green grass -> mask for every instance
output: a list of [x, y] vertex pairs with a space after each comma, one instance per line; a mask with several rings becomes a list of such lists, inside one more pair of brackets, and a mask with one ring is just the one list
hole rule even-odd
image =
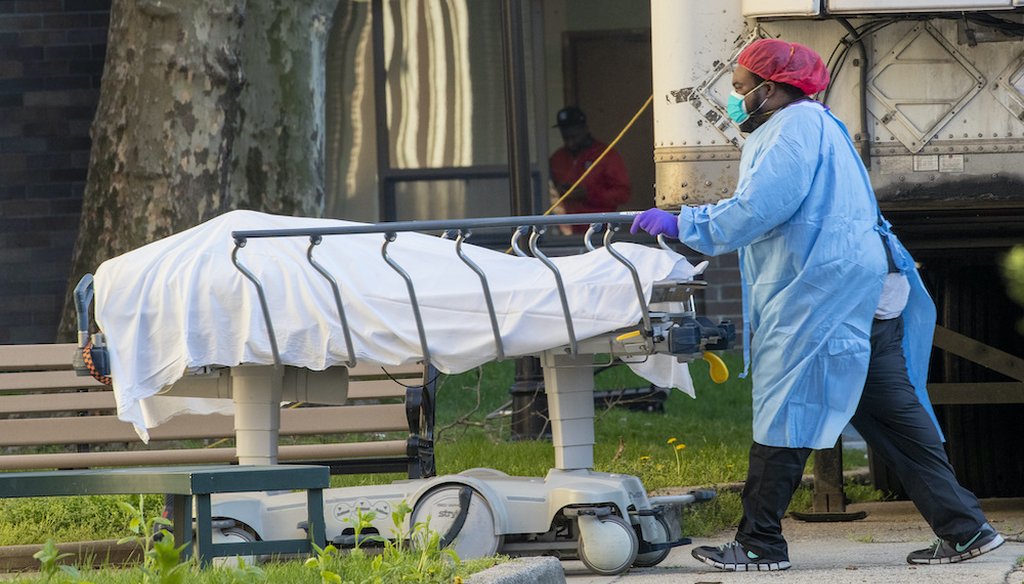
[[[626, 472], [639, 476], [649, 490], [667, 487], [708, 485], [742, 481], [746, 475], [748, 453], [752, 438], [750, 379], [739, 379], [737, 373], [742, 369], [742, 357], [736, 353], [728, 353], [723, 356], [733, 374], [726, 383], [717, 386], [707, 379], [707, 365], [701, 360], [690, 365], [698, 399], [694, 399], [674, 390], [665, 403], [665, 413], [632, 412], [624, 408], [598, 409], [596, 422], [595, 469], [608, 472]], [[508, 419], [486, 422], [484, 416], [506, 402], [514, 371], [513, 362], [489, 364], [485, 366], [476, 406], [478, 373], [474, 372], [443, 379], [438, 392], [438, 427], [443, 428], [475, 407], [477, 412], [466, 423], [443, 431], [436, 449], [439, 472], [453, 472], [473, 466], [490, 466], [511, 474], [542, 475], [553, 463], [553, 450], [549, 442], [509, 442]], [[594, 378], [597, 389], [641, 387], [649, 384], [622, 365], [600, 373]], [[860, 451], [847, 451], [844, 455], [844, 469], [866, 466], [866, 456]], [[685, 444], [677, 464], [675, 445]]]
[[[674, 390], [665, 403], [665, 413], [632, 412], [624, 408], [598, 409], [596, 422], [595, 469], [608, 472], [628, 472], [640, 476], [649, 489], [671, 486], [708, 484], [742, 479], [751, 433], [750, 382], [734, 377], [719, 387], [707, 381], [706, 364], [697, 361], [691, 365], [700, 399], [694, 399]], [[548, 442], [522, 442], [509, 444], [508, 418], [486, 423], [483, 416], [508, 401], [508, 389], [513, 381], [514, 363], [506, 362], [485, 365], [480, 391], [480, 406], [467, 424], [444, 430], [437, 448], [439, 467], [446, 472], [474, 466], [493, 466], [509, 474], [542, 475], [553, 463], [553, 449]], [[439, 427], [446, 427], [460, 413], [472, 410], [477, 400], [476, 390], [478, 374], [474, 372], [445, 379], [439, 389]], [[598, 374], [594, 379], [598, 390], [644, 386], [649, 384], [622, 365]], [[672, 437], [686, 446], [681, 452], [681, 464], [677, 466], [674, 446], [667, 442]], [[738, 355], [726, 355], [734, 372], [739, 364]], [[496, 444], [501, 446], [501, 457], [494, 457]]]
[[[649, 490], [686, 486], [711, 486], [743, 482], [747, 469], [747, 455], [752, 440], [750, 380], [737, 378], [743, 362], [738, 352], [723, 355], [733, 375], [724, 385], [713, 385], [708, 378], [706, 362], [691, 362], [691, 371], [697, 390], [697, 400], [674, 390], [665, 403], [665, 413], [632, 412], [624, 408], [598, 409], [596, 425], [595, 470], [637, 475]], [[513, 361], [485, 365], [481, 370], [440, 378], [437, 400], [438, 442], [435, 449], [439, 474], [455, 473], [472, 467], [489, 467], [518, 476], [543, 476], [555, 462], [550, 441], [509, 441], [509, 418], [484, 419], [509, 400], [509, 389], [515, 379]], [[41, 543], [50, 537], [57, 541], [121, 538], [128, 520], [118, 508], [116, 497], [70, 497], [60, 498], [0, 500], [0, 544]], [[738, 494], [721, 489], [715, 500], [688, 508], [683, 528], [692, 536], [713, 533], [736, 524], [741, 516]], [[646, 382], [621, 365], [595, 375], [597, 389], [647, 386]], [[332, 486], [380, 484], [403, 478], [400, 474], [333, 476]], [[846, 492], [854, 500], [877, 500], [881, 496], [871, 488], [849, 485]], [[849, 450], [844, 456], [844, 468], [866, 465], [865, 455]], [[790, 509], [809, 510], [810, 490], [799, 490]], [[159, 508], [163, 500], [157, 496], [147, 498], [147, 507]]]
[[[0, 499], [0, 545], [10, 545], [42, 543], [48, 539], [63, 542], [121, 538], [127, 534], [126, 528], [132, 517], [120, 507], [119, 502], [137, 504], [137, 495], [117, 496], [88, 496], [53, 498]], [[145, 497], [147, 512], [152, 515], [159, 514], [163, 504], [163, 497], [159, 495], [150, 495]]]
[[[706, 363], [691, 363], [699, 399], [694, 399], [674, 390], [665, 403], [665, 413], [632, 412], [624, 408], [598, 409], [595, 427], [595, 470], [639, 475], [649, 489], [687, 485], [704, 485], [742, 480], [746, 471], [746, 460], [751, 438], [750, 382], [733, 377], [723, 385], [713, 385], [708, 381]], [[541, 476], [554, 464], [554, 451], [549, 441], [510, 441], [510, 419], [485, 420], [486, 416], [509, 401], [509, 388], [514, 380], [514, 362], [489, 363], [479, 370], [439, 379], [437, 425], [440, 433], [435, 451], [439, 473], [455, 473], [468, 468], [486, 466], [514, 475]], [[648, 386], [647, 382], [622, 365], [597, 374], [594, 382], [598, 390]], [[400, 478], [396, 475], [335, 476], [335, 485], [376, 484]], [[734, 372], [742, 365], [738, 355], [726, 355], [726, 360]], [[677, 465], [674, 445], [667, 442], [672, 438], [685, 445]]]
[[[286, 562], [273, 562], [262, 564], [255, 570], [240, 570], [236, 567], [226, 567], [210, 568], [200, 571], [193, 569], [186, 574], [185, 582], [197, 584], [240, 584], [269, 582], [276, 584], [318, 584], [323, 580], [313, 568], [303, 566], [300, 561]], [[81, 570], [81, 580], [63, 579], [58, 575], [48, 581], [44, 576], [33, 574], [16, 578], [11, 581], [25, 584], [55, 584], [69, 582], [90, 582], [94, 584], [138, 584], [144, 581], [145, 576], [141, 568], [105, 568], [94, 570]], [[436, 574], [437, 577], [423, 576], [421, 572], [416, 578], [404, 581], [422, 584], [451, 584], [455, 575], [464, 579], [469, 575], [498, 563], [492, 559], [463, 561], [457, 568], [452, 568], [450, 573]], [[343, 576], [345, 582], [362, 582], [387, 584], [399, 581], [385, 578], [378, 580], [366, 576], [373, 568], [366, 566], [372, 558], [349, 563], [347, 568], [336, 567], [337, 573]]]

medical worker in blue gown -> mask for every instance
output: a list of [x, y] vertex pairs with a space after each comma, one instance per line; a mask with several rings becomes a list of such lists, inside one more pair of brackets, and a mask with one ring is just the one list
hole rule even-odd
[[908, 253], [879, 212], [869, 178], [844, 125], [824, 106], [808, 97], [827, 87], [828, 72], [819, 55], [805, 46], [776, 39], [760, 39], [741, 52], [734, 74], [728, 114], [749, 136], [743, 148], [736, 193], [714, 204], [682, 208], [678, 216], [655, 208], [637, 215], [631, 231], [671, 235], [698, 252], [713, 256], [738, 250], [743, 285], [745, 344], [753, 381], [753, 435], [748, 476], [742, 496], [744, 513], [734, 541], [715, 547], [697, 547], [693, 557], [722, 570], [782, 570], [790, 567], [787, 544], [781, 533], [781, 520], [801, 477], [811, 450], [833, 448], [846, 424], [852, 423], [877, 455], [893, 469], [938, 538], [930, 547], [909, 553], [907, 561], [914, 564], [950, 563], [970, 559], [1000, 546], [1004, 539], [988, 524], [975, 496], [958, 484], [943, 448], [943, 440], [924, 388], [936, 310]]

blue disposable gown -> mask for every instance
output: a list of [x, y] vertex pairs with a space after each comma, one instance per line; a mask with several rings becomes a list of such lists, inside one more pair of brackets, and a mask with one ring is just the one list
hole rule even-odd
[[738, 250], [743, 287], [746, 353], [753, 380], [753, 438], [760, 444], [781, 447], [831, 448], [855, 412], [865, 383], [869, 358], [871, 325], [888, 267], [881, 234], [886, 234], [898, 269], [909, 277], [912, 290], [904, 315], [904, 347], [910, 377], [924, 406], [935, 421], [924, 384], [935, 321], [935, 307], [923, 286], [912, 259], [881, 218], [869, 178], [844, 125], [819, 103], [806, 101], [787, 106], [749, 136], [742, 153], [736, 194], [715, 204], [682, 208], [679, 217], [680, 240], [695, 250], [711, 256]]

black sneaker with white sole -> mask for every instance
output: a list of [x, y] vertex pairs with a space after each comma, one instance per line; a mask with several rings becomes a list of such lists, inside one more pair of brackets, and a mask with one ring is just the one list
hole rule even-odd
[[771, 559], [763, 557], [750, 550], [746, 550], [739, 542], [734, 541], [718, 546], [700, 546], [693, 549], [691, 553], [694, 558], [721, 570], [730, 571], [775, 571], [788, 569], [791, 565], [787, 559]]
[[912, 552], [906, 557], [909, 564], [934, 564], [955, 563], [971, 559], [998, 548], [1004, 543], [1004, 538], [987, 524], [971, 538], [961, 543], [945, 540], [941, 538], [937, 539], [930, 547]]

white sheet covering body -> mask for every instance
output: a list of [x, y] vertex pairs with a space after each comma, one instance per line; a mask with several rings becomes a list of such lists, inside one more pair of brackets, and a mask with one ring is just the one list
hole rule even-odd
[[[144, 441], [150, 429], [177, 413], [224, 411], [225, 401], [154, 395], [183, 376], [187, 369], [210, 365], [273, 364], [273, 355], [255, 287], [232, 265], [233, 230], [333, 227], [353, 224], [344, 221], [277, 216], [236, 210], [103, 263], [95, 273], [95, 316], [109, 343], [112, 379], [120, 419], [133, 423]], [[453, 241], [416, 233], [399, 233], [387, 253], [412, 276], [434, 365], [445, 374], [465, 371], [494, 359], [497, 353], [479, 277], [456, 256]], [[252, 239], [239, 252], [239, 260], [263, 282], [283, 364], [318, 370], [344, 363], [348, 355], [330, 284], [306, 261], [307, 237]], [[313, 257], [337, 279], [358, 360], [388, 366], [420, 361], [422, 351], [405, 281], [381, 258], [382, 234], [326, 236]], [[569, 341], [553, 273], [537, 259], [523, 258], [465, 244], [462, 249], [487, 274], [507, 357], [536, 354]], [[576, 335], [580, 340], [637, 323], [642, 315], [629, 271], [604, 249], [579, 255], [553, 258], [563, 277]], [[678, 253], [620, 242], [614, 247], [635, 264], [648, 299], [655, 280], [691, 278], [695, 269]], [[662, 354], [637, 367], [638, 372], [658, 385], [675, 387], [694, 395], [686, 364]]]

